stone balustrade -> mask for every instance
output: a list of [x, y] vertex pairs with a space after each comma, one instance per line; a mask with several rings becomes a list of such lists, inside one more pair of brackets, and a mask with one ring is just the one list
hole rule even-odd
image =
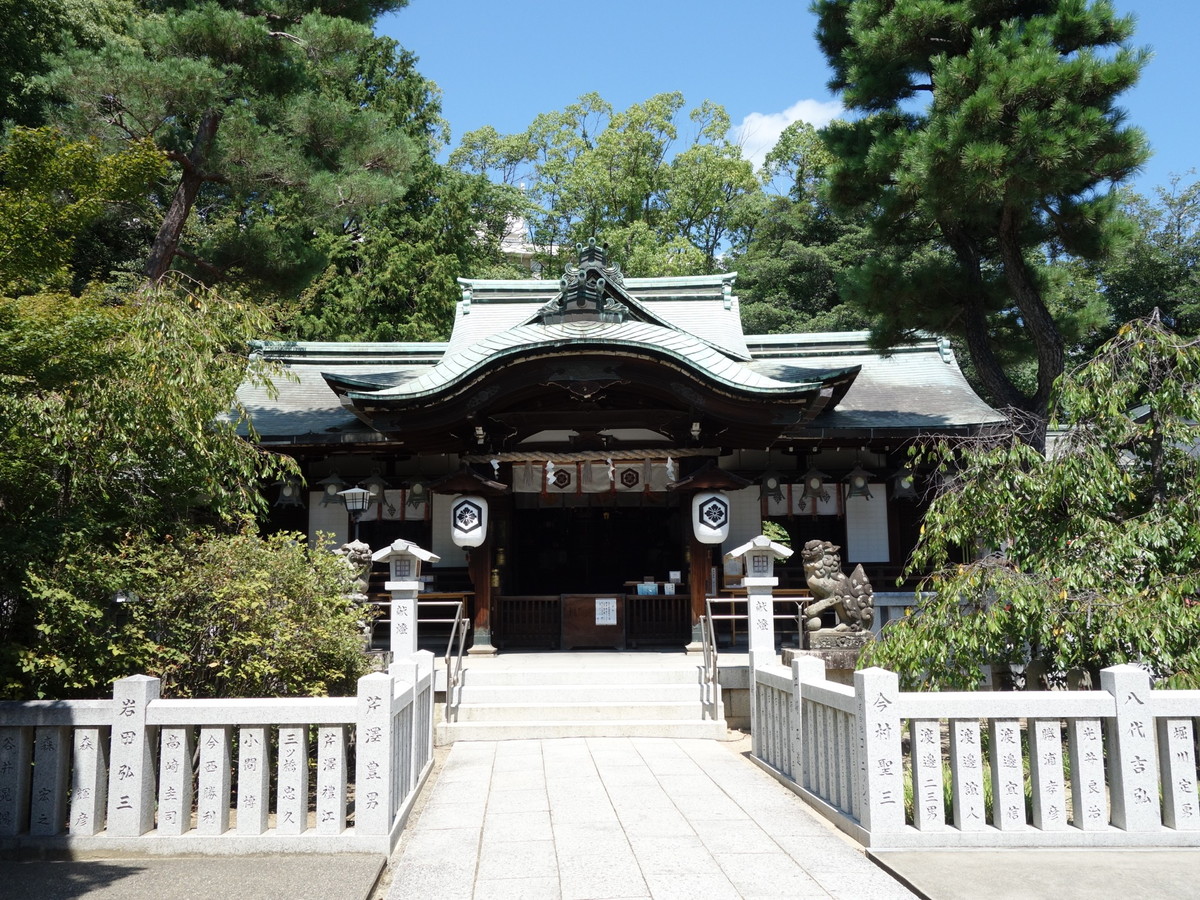
[[877, 848], [985, 847], [1200, 847], [1200, 799], [1197, 792], [1196, 720], [1200, 715], [1200, 691], [1152, 690], [1147, 672], [1131, 665], [1115, 666], [1101, 672], [1101, 690], [1082, 692], [900, 692], [896, 674], [876, 668], [855, 672], [853, 687], [827, 682], [821, 661], [803, 657], [789, 668], [773, 665], [757, 668], [753, 725], [756, 759], [839, 827], [865, 845]]
[[173, 700], [159, 698], [159, 679], [138, 675], [115, 682], [112, 700], [0, 702], [0, 850], [126, 851], [157, 854], [299, 852], [391, 852], [433, 760], [433, 657], [424, 651], [359, 680], [357, 696], [340, 698]]

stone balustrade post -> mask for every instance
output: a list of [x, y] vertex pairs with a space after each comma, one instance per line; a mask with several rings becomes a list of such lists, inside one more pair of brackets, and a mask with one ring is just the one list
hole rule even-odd
[[200, 728], [199, 739], [200, 756], [199, 761], [197, 809], [197, 833], [204, 835], [220, 835], [229, 830], [232, 762], [231, 744], [233, 729], [228, 725], [207, 725]]
[[71, 808], [69, 819], [69, 830], [72, 835], [91, 836], [99, 833], [105, 826], [104, 818], [107, 806], [107, 792], [109, 773], [109, 729], [98, 727], [79, 727], [75, 729], [72, 768]]
[[1101, 688], [1113, 696], [1115, 703], [1115, 716], [1105, 734], [1112, 825], [1130, 832], [1159, 831], [1162, 826], [1155, 724], [1151, 704], [1149, 674], [1144, 670], [1132, 665], [1118, 665], [1101, 670]]
[[33, 727], [26, 726], [0, 726], [0, 837], [17, 835], [24, 831], [29, 821], [30, 787], [32, 768]]
[[42, 836], [56, 835], [62, 832], [66, 821], [70, 751], [70, 729], [62, 726], [39, 726], [35, 732], [33, 792], [31, 802], [30, 834]]
[[191, 828], [191, 814], [193, 802], [193, 774], [192, 763], [194, 747], [193, 728], [189, 726], [162, 727], [159, 796], [159, 813], [158, 830], [160, 834], [176, 836], [187, 833]]
[[155, 774], [154, 769], [156, 728], [146, 725], [149, 704], [160, 697], [160, 679], [139, 675], [119, 679], [114, 685], [114, 703], [111, 736], [110, 771], [108, 797], [107, 833], [114, 836], [137, 837], [154, 828]]
[[268, 726], [243, 726], [238, 729], [237, 821], [236, 832], [240, 835], [259, 835], [266, 832], [269, 820], [270, 778], [270, 730]]
[[395, 783], [399, 773], [392, 771], [395, 720], [392, 712], [396, 678], [391, 674], [373, 673], [358, 679], [357, 711], [355, 831], [367, 835], [385, 835], [389, 834], [394, 808]]
[[860, 785], [861, 807], [860, 821], [863, 827], [873, 834], [893, 833], [904, 828], [903, 770], [900, 720], [896, 712], [899, 695], [898, 677], [895, 673], [876, 667], [854, 672], [859, 757], [865, 768]]
[[1165, 826], [1181, 831], [1200, 831], [1200, 805], [1197, 801], [1195, 745], [1192, 719], [1173, 716], [1158, 718], [1158, 742], [1160, 771], [1163, 779], [1163, 817]]
[[1029, 753], [1030, 778], [1032, 789], [1032, 815], [1034, 827], [1044, 831], [1062, 831], [1069, 827], [1067, 813], [1066, 784], [1064, 779], [1062, 732], [1059, 720], [1041, 720], [1029, 719], [1027, 726]]
[[792, 663], [793, 701], [791, 737], [792, 749], [793, 781], [811, 791], [811, 784], [814, 750], [807, 742], [813, 739], [814, 731], [811, 723], [806, 723], [803, 700], [804, 692], [803, 687], [804, 683], [825, 682], [825, 662], [818, 658], [806, 656], [797, 656]]
[[278, 738], [276, 834], [301, 834], [307, 830], [308, 821], [309, 767], [309, 727], [305, 725], [279, 726]]
[[989, 757], [993, 797], [993, 826], [1000, 831], [1023, 831], [1026, 827], [1026, 812], [1020, 722], [1014, 718], [991, 718], [989, 724]]
[[343, 725], [326, 725], [318, 728], [318, 755], [316, 811], [317, 815], [316, 832], [323, 835], [341, 834], [346, 828], [347, 784], [347, 727]]
[[914, 824], [918, 829], [927, 831], [943, 827], [945, 814], [943, 788], [944, 782], [940, 736], [940, 722], [935, 719], [911, 719], [910, 724], [911, 770], [912, 774]]
[[982, 831], [987, 827], [983, 778], [983, 747], [978, 719], [952, 719], [949, 724], [949, 743], [952, 789], [953, 824], [961, 831]]

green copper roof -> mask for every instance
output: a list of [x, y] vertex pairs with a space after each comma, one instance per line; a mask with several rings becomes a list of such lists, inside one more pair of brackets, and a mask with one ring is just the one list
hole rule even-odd
[[[405, 400], [433, 395], [467, 379], [486, 367], [532, 353], [577, 350], [584, 347], [599, 346], [610, 352], [668, 357], [679, 365], [734, 391], [782, 396], [791, 396], [820, 386], [828, 376], [841, 374], [850, 367], [842, 366], [835, 372], [814, 373], [814, 377], [801, 382], [779, 380], [757, 372], [682, 331], [643, 322], [629, 321], [621, 323], [581, 322], [552, 325], [521, 325], [484, 338], [456, 352], [449, 352], [433, 369], [400, 384], [378, 382], [376, 390], [347, 392], [349, 400]], [[366, 386], [367, 379], [357, 377], [352, 384]]]

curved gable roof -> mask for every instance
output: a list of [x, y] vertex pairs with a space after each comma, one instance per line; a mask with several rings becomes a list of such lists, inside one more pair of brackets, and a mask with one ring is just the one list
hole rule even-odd
[[[738, 298], [731, 292], [737, 273], [723, 273], [718, 275], [663, 278], [625, 278], [609, 287], [632, 312], [632, 317], [686, 334], [733, 359], [749, 360], [751, 356], [742, 331]], [[496, 280], [459, 278], [464, 297], [457, 306], [449, 348], [450, 352], [462, 349], [493, 335], [521, 325], [531, 325], [538, 319], [542, 306], [560, 296], [560, 283], [544, 280]]]
[[759, 373], [682, 331], [643, 322], [578, 322], [549, 325], [520, 325], [482, 339], [455, 352], [452, 347], [436, 366], [412, 379], [397, 384], [394, 379], [348, 378], [330, 373], [326, 379], [351, 401], [413, 401], [450, 391], [489, 368], [522, 358], [585, 349], [601, 349], [617, 354], [633, 354], [668, 359], [687, 370], [730, 391], [786, 399], [810, 392], [833, 378], [844, 377], [857, 371], [855, 364], [815, 373], [803, 380], [781, 380]]

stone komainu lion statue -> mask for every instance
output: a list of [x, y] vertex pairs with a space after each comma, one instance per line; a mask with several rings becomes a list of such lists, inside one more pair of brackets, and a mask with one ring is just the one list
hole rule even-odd
[[814, 600], [805, 610], [807, 631], [815, 631], [821, 628], [821, 613], [828, 609], [835, 610], [838, 618], [837, 631], [858, 631], [869, 630], [874, 614], [873, 589], [860, 564], [848, 577], [842, 570], [838, 546], [828, 541], [810, 540], [803, 546], [802, 557], [808, 588]]
[[354, 588], [356, 599], [365, 599], [370, 569], [372, 565], [372, 552], [370, 546], [364, 542], [356, 540], [342, 545], [335, 552], [342, 556], [355, 577]]

